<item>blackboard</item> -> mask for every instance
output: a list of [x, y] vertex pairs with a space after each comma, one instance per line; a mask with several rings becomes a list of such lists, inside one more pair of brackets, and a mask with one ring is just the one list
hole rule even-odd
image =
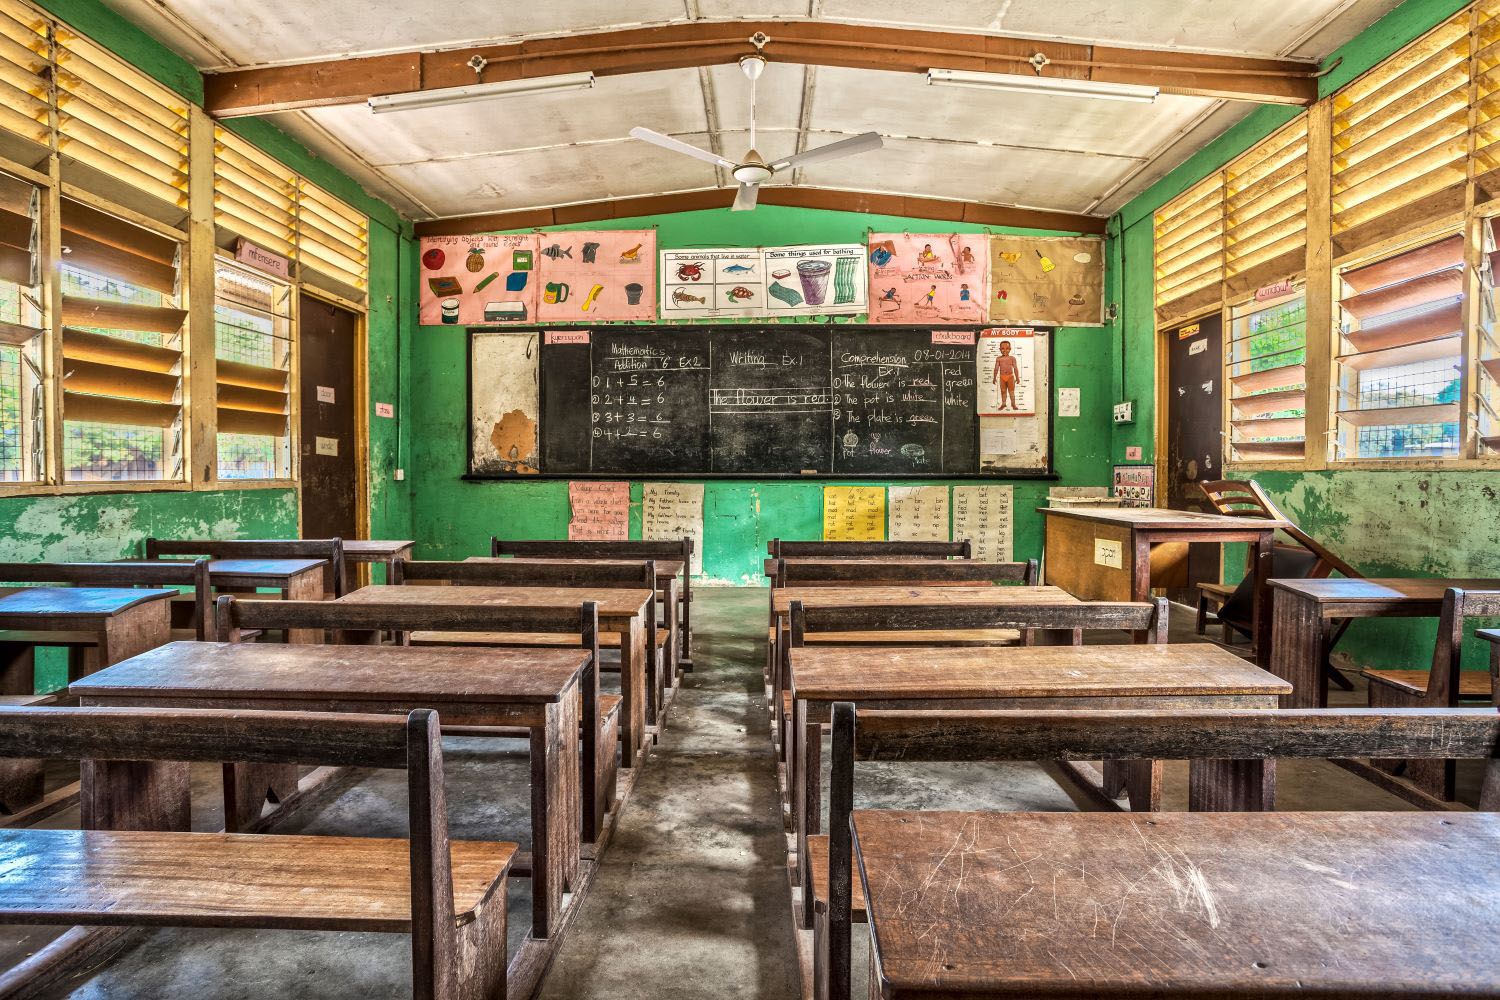
[[747, 477], [874, 476], [897, 478], [949, 478], [1012, 475], [1018, 471], [980, 463], [974, 344], [934, 343], [955, 338], [953, 330], [843, 324], [746, 324], [729, 326], [617, 326], [559, 332], [535, 331], [537, 473], [570, 477], [735, 476]]

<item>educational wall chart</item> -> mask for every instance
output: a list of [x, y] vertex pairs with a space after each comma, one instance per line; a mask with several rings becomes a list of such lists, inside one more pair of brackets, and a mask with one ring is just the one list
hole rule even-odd
[[694, 575], [702, 575], [704, 527], [703, 521], [704, 487], [701, 483], [648, 483], [642, 486], [642, 538], [648, 540], [677, 541], [688, 536], [694, 541], [691, 571]]
[[869, 318], [872, 323], [935, 324], [963, 324], [983, 322], [988, 294], [988, 236], [982, 235], [886, 233], [870, 233], [868, 247]]
[[765, 310], [766, 288], [764, 262], [759, 248], [720, 248], [693, 250], [665, 250], [660, 252], [660, 314], [663, 319], [681, 319], [762, 315]]
[[657, 287], [653, 270], [656, 260], [656, 230], [553, 232], [539, 235], [539, 297], [536, 316], [543, 322], [647, 321], [655, 318]]
[[863, 248], [857, 244], [762, 248], [763, 272], [767, 280], [764, 316], [811, 314], [854, 314], [866, 311], [866, 278], [863, 265]]
[[471, 416], [470, 423], [470, 472], [478, 474], [535, 474], [539, 471], [538, 438], [539, 389], [536, 364], [539, 336], [535, 331], [487, 331], [470, 335]]
[[824, 524], [823, 539], [827, 541], [883, 541], [885, 537], [886, 493], [884, 487], [824, 486]]
[[1154, 503], [1155, 475], [1155, 466], [1147, 464], [1139, 465], [1114, 465], [1113, 470], [1113, 496], [1119, 499], [1121, 507], [1149, 507]]
[[569, 483], [571, 517], [568, 529], [568, 540], [624, 540], [628, 538], [629, 482], [584, 482], [574, 481]]
[[1013, 548], [1013, 487], [1008, 485], [959, 485], [952, 488], [952, 536], [955, 541], [971, 541], [971, 558], [980, 561], [1011, 561]]
[[1030, 416], [1035, 414], [1038, 383], [1037, 352], [1037, 339], [1034, 331], [1028, 328], [992, 328], [980, 331], [976, 353], [978, 413], [982, 415]]
[[992, 323], [1066, 326], [1103, 325], [1103, 240], [1091, 238], [1045, 238], [997, 235], [989, 237], [990, 288], [987, 317]]
[[922, 486], [893, 486], [888, 488], [888, 536], [890, 541], [935, 541], [946, 542], [950, 540], [950, 508], [948, 487], [941, 485]]
[[539, 240], [535, 234], [504, 235], [482, 234], [470, 236], [423, 237], [420, 242], [420, 267], [419, 322], [423, 325], [478, 325], [531, 322], [536, 318], [539, 285], [537, 271]]

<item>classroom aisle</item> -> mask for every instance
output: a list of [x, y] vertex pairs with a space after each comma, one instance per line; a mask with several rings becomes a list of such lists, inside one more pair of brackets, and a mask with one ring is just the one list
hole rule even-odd
[[766, 729], [764, 698], [761, 693], [766, 590], [694, 588], [695, 666], [672, 710], [667, 731], [635, 789], [596, 881], [546, 980], [541, 996], [550, 1000], [569, 998], [776, 998], [799, 996], [785, 870], [785, 844], [777, 801], [775, 757]]

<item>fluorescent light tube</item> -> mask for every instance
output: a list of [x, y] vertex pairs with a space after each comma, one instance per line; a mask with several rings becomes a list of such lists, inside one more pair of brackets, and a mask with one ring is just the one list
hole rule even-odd
[[1028, 75], [988, 73], [959, 70], [932, 68], [927, 71], [928, 84], [954, 86], [978, 89], [1021, 92], [1151, 103], [1157, 98], [1159, 87], [1065, 78]]
[[594, 87], [594, 75], [589, 72], [540, 78], [513, 80], [423, 91], [377, 96], [368, 99], [368, 105], [372, 113], [380, 113], [431, 108], [511, 96], [588, 89]]

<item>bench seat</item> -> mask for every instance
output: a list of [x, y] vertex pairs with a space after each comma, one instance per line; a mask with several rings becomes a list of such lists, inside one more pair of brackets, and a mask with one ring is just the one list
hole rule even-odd
[[[441, 632], [421, 631], [411, 633], [409, 642], [413, 645], [446, 645], [576, 647], [580, 642], [580, 636], [560, 633], [506, 633], [450, 631]], [[599, 636], [600, 649], [617, 649], [621, 648], [621, 633], [600, 631]], [[655, 631], [656, 645], [659, 649], [665, 646], [669, 638], [664, 629], [659, 628]]]
[[[1431, 674], [1430, 670], [1366, 669], [1361, 674], [1373, 683], [1393, 688], [1403, 694], [1415, 697], [1422, 697], [1426, 695]], [[1459, 672], [1459, 698], [1469, 700], [1490, 699], [1492, 692], [1491, 677], [1487, 671], [1466, 671]]]
[[1220, 583], [1200, 583], [1196, 585], [1198, 590], [1202, 593], [1223, 599], [1228, 599], [1234, 592], [1237, 587]]
[[[0, 831], [0, 920], [12, 923], [286, 928], [392, 932], [410, 931], [411, 852], [407, 840], [342, 837], [23, 829]], [[460, 926], [472, 921], [478, 908], [505, 879], [518, 847], [514, 843], [451, 841], [455, 919]]]
[[6, 629], [0, 631], [0, 643], [28, 644], [37, 646], [79, 648], [94, 647], [99, 644], [99, 632], [84, 630], [40, 630]]
[[925, 645], [972, 646], [1012, 645], [1020, 643], [1020, 631], [1013, 629], [949, 629], [945, 630], [925, 630], [830, 632], [808, 633], [804, 640], [807, 645], [866, 645], [899, 646]]
[[[808, 861], [811, 869], [816, 907], [818, 912], [823, 913], [827, 912], [829, 877], [828, 837], [824, 835], [814, 835], [807, 838], [808, 850]], [[852, 880], [851, 900], [854, 922], [861, 923], [866, 922], [865, 900], [861, 881], [856, 875]]]

